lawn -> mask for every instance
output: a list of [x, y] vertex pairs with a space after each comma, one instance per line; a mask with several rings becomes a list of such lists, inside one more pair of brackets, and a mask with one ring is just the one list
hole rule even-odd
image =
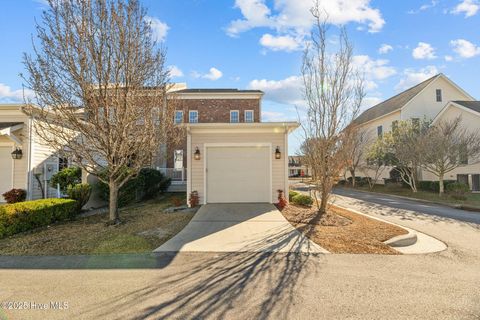
[[108, 213], [79, 218], [74, 221], [67, 221], [16, 235], [0, 240], [0, 255], [65, 255], [88, 254], [135, 253], [141, 253], [150, 252], [165, 242], [180, 231], [190, 220], [193, 216], [193, 212], [185, 212], [165, 213], [164, 209], [171, 206], [172, 196], [168, 195], [161, 198], [136, 204], [120, 210], [120, 217], [124, 223], [118, 226], [105, 226], [108, 219]]
[[456, 205], [464, 205], [474, 207], [480, 209], [480, 193], [466, 193], [467, 200], [456, 200], [447, 195], [440, 197], [438, 193], [423, 191], [418, 191], [417, 193], [413, 193], [409, 188], [404, 188], [395, 186], [375, 185], [372, 191], [367, 187], [357, 187], [356, 189], [364, 191], [370, 191], [375, 192], [395, 195], [408, 197], [426, 200], [440, 203]]
[[285, 217], [293, 226], [306, 235], [309, 239], [323, 247], [332, 253], [378, 254], [385, 254], [394, 255], [400, 253], [382, 242], [397, 236], [408, 233], [408, 231], [400, 227], [377, 220], [369, 218], [335, 206], [330, 205], [328, 209], [328, 215], [319, 220], [315, 217], [317, 208], [313, 205], [311, 208], [290, 204], [281, 211]]

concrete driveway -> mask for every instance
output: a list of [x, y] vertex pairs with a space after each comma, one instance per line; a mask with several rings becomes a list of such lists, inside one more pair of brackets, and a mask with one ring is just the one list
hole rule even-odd
[[155, 252], [294, 252], [327, 253], [327, 251], [309, 240], [294, 228], [272, 204], [256, 203], [237, 203], [233, 204], [208, 204], [201, 207], [186, 227], [174, 237], [155, 250]]

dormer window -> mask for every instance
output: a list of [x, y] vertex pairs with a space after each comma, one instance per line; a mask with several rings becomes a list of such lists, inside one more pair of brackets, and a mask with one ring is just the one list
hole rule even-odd
[[436, 101], [438, 102], [442, 102], [442, 90], [440, 89], [436, 89]]

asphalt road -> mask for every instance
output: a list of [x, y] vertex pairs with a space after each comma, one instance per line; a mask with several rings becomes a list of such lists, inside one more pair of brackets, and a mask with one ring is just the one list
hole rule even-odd
[[[63, 257], [0, 257], [0, 307], [0, 319], [249, 319], [480, 319], [480, 225], [432, 215], [395, 208], [351, 198], [335, 196], [335, 201], [372, 215], [413, 228], [442, 240], [448, 245], [447, 250], [433, 254], [382, 256], [378, 255], [263, 253], [188, 253], [149, 255], [130, 255]], [[5, 309], [5, 302], [17, 302], [16, 309]], [[23, 310], [18, 310], [19, 302], [25, 302]], [[50, 306], [46, 309], [40, 309], [45, 304]]]
[[387, 206], [392, 208], [408, 210], [441, 217], [455, 219], [461, 221], [480, 224], [480, 212], [474, 212], [456, 209], [446, 206], [426, 203], [418, 201], [404, 199], [397, 197], [381, 194], [364, 192], [341, 188], [333, 189], [335, 194], [370, 202], [373, 203]]

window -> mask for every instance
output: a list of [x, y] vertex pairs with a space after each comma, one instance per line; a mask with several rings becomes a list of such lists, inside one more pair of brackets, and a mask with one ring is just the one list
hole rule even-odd
[[183, 150], [175, 150], [174, 155], [174, 169], [176, 169], [178, 170], [183, 168]]
[[245, 113], [245, 122], [254, 122], [254, 114], [253, 110], [246, 110]]
[[189, 122], [192, 123], [198, 123], [198, 111], [194, 110], [190, 110], [189, 113]]
[[183, 122], [183, 111], [175, 111], [175, 117], [174, 122], [177, 124], [179, 124]]
[[377, 135], [378, 137], [382, 137], [383, 135], [383, 126], [378, 126], [377, 129]]
[[237, 110], [234, 110], [230, 111], [230, 122], [233, 123], [238, 123], [239, 121], [239, 111]]
[[60, 171], [64, 169], [69, 167], [68, 162], [68, 158], [66, 157], [59, 157], [58, 160], [58, 171]]
[[436, 89], [436, 101], [438, 102], [442, 102], [442, 90], [440, 89]]

